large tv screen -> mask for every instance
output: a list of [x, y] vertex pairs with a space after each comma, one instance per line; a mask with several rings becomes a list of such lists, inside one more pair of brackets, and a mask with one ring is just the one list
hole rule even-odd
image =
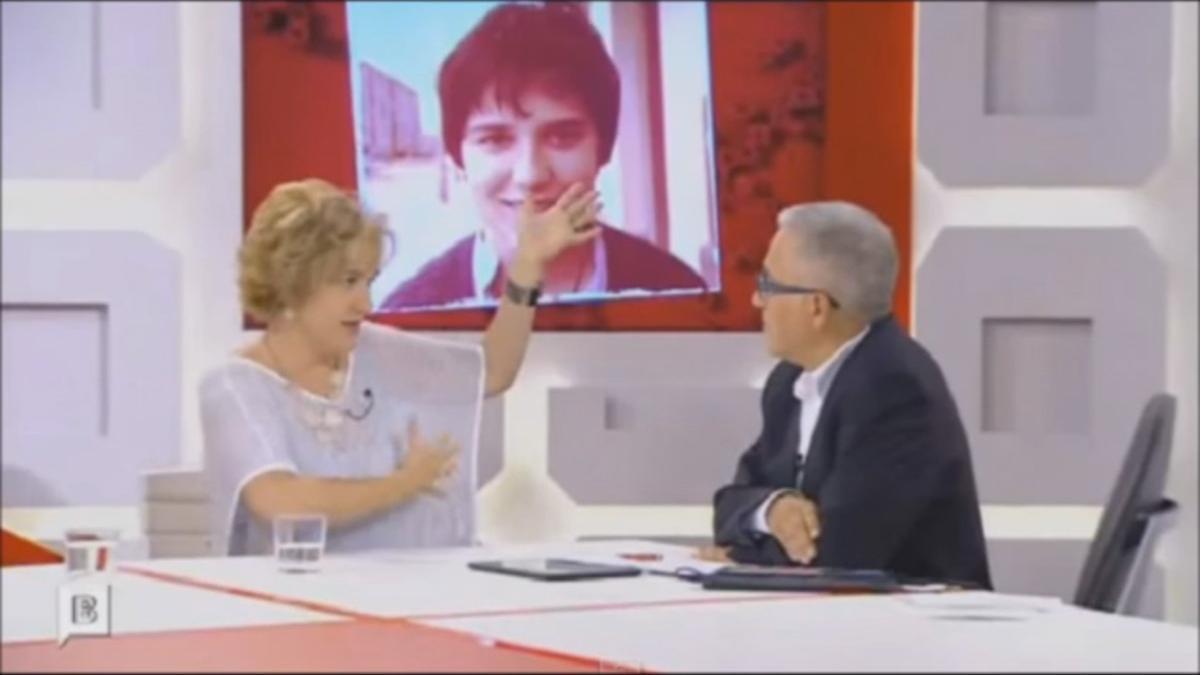
[[491, 2], [431, 3], [348, 2], [346, 12], [357, 188], [368, 207], [386, 215], [397, 242], [372, 291], [376, 309], [385, 313], [487, 306], [497, 303], [505, 265], [513, 257], [521, 202], [531, 198], [538, 209], [550, 207], [573, 182], [598, 190], [602, 204], [600, 237], [557, 258], [547, 271], [542, 303], [594, 302], [627, 297], [720, 292], [718, 221], [716, 217], [708, 68], [708, 36], [705, 6], [699, 3], [564, 3], [542, 4]]
[[527, 198], [542, 209], [576, 181], [600, 192], [602, 235], [590, 246], [571, 249], [550, 266], [535, 327], [554, 330], [757, 331], [762, 319], [750, 300], [779, 208], [790, 203], [829, 198], [848, 198], [875, 210], [895, 229], [903, 258], [897, 315], [907, 319], [909, 224], [911, 213], [911, 5], [886, 3], [518, 2], [243, 2], [245, 219], [276, 183], [313, 176], [356, 192], [368, 208], [385, 215], [395, 239], [372, 290], [376, 320], [413, 329], [480, 329], [489, 323], [515, 243], [517, 205]]

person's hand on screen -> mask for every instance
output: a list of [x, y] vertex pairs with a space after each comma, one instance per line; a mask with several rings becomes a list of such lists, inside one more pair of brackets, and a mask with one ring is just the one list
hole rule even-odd
[[789, 493], [776, 498], [767, 511], [767, 523], [772, 535], [783, 545], [789, 557], [794, 561], [809, 564], [816, 555], [816, 541], [820, 534], [819, 519], [815, 503], [796, 493]]
[[534, 262], [544, 265], [551, 261], [567, 248], [585, 243], [600, 235], [601, 230], [595, 221], [602, 204], [597, 200], [600, 194], [577, 183], [570, 186], [551, 207], [541, 212], [537, 212], [532, 198], [527, 198], [520, 208], [519, 219], [518, 254]]
[[443, 434], [433, 441], [427, 440], [421, 435], [416, 420], [411, 420], [408, 425], [406, 438], [407, 442], [407, 453], [398, 469], [408, 474], [408, 478], [419, 491], [440, 492], [456, 471], [458, 464], [459, 445], [447, 434]]

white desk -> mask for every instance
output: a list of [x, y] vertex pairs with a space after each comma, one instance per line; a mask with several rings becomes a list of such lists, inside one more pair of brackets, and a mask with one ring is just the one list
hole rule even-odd
[[[115, 635], [180, 630], [271, 625], [343, 620], [339, 617], [280, 604], [220, 594], [179, 584], [167, 583], [129, 574], [117, 573], [112, 575], [112, 631]], [[58, 586], [67, 579], [63, 565], [35, 565], [0, 569], [0, 592], [2, 596], [2, 644], [57, 639]]]
[[1121, 618], [1066, 606], [1047, 612], [1011, 612], [1007, 619], [938, 618], [952, 614], [912, 608], [893, 596], [836, 596], [776, 602], [715, 604], [701, 607], [667, 606], [560, 613], [435, 620], [432, 625], [601, 659], [644, 671], [853, 671], [937, 672], [941, 671], [1126, 672], [1197, 671], [1197, 630], [1138, 619]]
[[149, 563], [132, 563], [129, 567], [179, 576], [215, 585], [247, 589], [382, 618], [436, 619], [459, 616], [579, 608], [629, 603], [698, 602], [726, 601], [739, 597], [762, 602], [767, 596], [755, 592], [714, 594], [676, 579], [656, 576], [599, 580], [582, 583], [548, 583], [469, 570], [468, 561], [495, 558], [554, 556], [630, 564], [616, 556], [616, 552], [655, 552], [689, 562], [690, 548], [631, 540], [598, 542], [512, 546], [500, 548], [433, 549], [327, 557], [320, 574], [298, 575], [278, 573], [272, 558], [258, 557], [160, 560]]
[[[292, 575], [276, 572], [273, 561], [265, 558], [204, 559], [137, 562], [129, 566], [158, 576], [155, 580], [121, 574], [125, 586], [114, 589], [115, 630], [174, 630], [203, 626], [326, 621], [352, 615], [364, 629], [414, 624], [455, 631], [463, 649], [504, 642], [538, 653], [562, 654], [575, 661], [527, 664], [529, 668], [587, 664], [655, 670], [1030, 671], [1197, 671], [1197, 629], [1093, 612], [1064, 605], [986, 593], [937, 596], [835, 596], [712, 592], [673, 578], [652, 576], [571, 583], [547, 583], [467, 570], [468, 560], [548, 555], [618, 561], [617, 552], [653, 552], [686, 561], [688, 549], [633, 540], [573, 544], [420, 551], [329, 557], [320, 574]], [[9, 580], [21, 578], [4, 571], [4, 642], [19, 634], [53, 636], [53, 603], [46, 603], [41, 619], [9, 606], [15, 602], [32, 602], [9, 594]], [[1015, 607], [987, 610], [941, 610], [915, 606], [914, 602], [963, 602], [982, 599], [993, 603], [1009, 599]], [[485, 668], [493, 653], [486, 650], [474, 655]], [[182, 617], [170, 607], [193, 607], [192, 616]]]

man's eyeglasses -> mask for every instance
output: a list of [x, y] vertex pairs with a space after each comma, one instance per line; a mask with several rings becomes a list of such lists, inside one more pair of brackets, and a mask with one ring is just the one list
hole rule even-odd
[[833, 308], [839, 308], [840, 304], [829, 292], [822, 289], [784, 284], [771, 278], [765, 269], [760, 272], [757, 281], [757, 289], [760, 295], [764, 296], [792, 294], [809, 294], [816, 293], [825, 294]]

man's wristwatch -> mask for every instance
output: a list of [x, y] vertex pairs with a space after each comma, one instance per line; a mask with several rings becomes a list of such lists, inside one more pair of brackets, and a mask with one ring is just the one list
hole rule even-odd
[[540, 286], [529, 288], [518, 285], [510, 279], [506, 279], [505, 295], [510, 301], [518, 305], [532, 307], [536, 305], [541, 293]]

